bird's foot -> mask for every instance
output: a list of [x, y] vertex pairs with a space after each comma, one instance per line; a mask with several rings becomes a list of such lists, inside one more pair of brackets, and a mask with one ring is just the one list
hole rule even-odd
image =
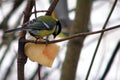
[[47, 46], [49, 42], [49, 40], [47, 39], [45, 39], [46, 43], [45, 41], [46, 45]]

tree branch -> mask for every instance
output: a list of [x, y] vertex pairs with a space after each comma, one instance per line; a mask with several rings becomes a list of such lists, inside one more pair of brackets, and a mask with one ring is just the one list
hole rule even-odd
[[[109, 31], [117, 28], [120, 28], [120, 25], [118, 25], [105, 29], [92, 32], [88, 32], [80, 33], [75, 34], [68, 37], [56, 40], [49, 41], [48, 44], [60, 42], [67, 40], [68, 40], [79, 37], [89, 35], [97, 34], [103, 32]], [[39, 41], [37, 42], [33, 40], [22, 40], [22, 42], [29, 43], [27, 42], [33, 43], [42, 44], [46, 44], [46, 42]]]
[[[26, 31], [21, 31], [20, 33], [20, 37], [18, 47], [18, 51], [17, 64], [17, 68], [18, 72], [17, 70], [18, 74], [17, 72], [18, 78], [18, 80], [24, 80], [24, 66], [27, 60], [27, 58], [24, 53], [24, 48], [25, 42], [21, 42], [24, 38], [25, 40]], [[27, 4], [26, 8], [24, 12], [24, 17], [23, 24], [28, 21], [29, 21], [29, 19], [31, 15], [30, 13], [31, 13], [33, 7], [34, 1], [35, 0], [27, 0]], [[23, 25], [22, 27], [24, 27]]]
[[47, 15], [51, 15], [55, 8], [59, 0], [54, 0], [50, 6], [47, 13], [45, 14]]

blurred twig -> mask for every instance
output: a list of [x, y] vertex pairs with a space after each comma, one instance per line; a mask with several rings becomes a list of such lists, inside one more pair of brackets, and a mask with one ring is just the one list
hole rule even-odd
[[14, 63], [16, 58], [17, 58], [17, 52], [12, 59], [10, 64], [6, 71], [7, 71], [5, 74], [3, 79], [1, 80], [7, 80], [8, 77], [11, 71], [11, 69], [14, 67], [12, 67]]
[[103, 74], [100, 80], [104, 80], [108, 73], [111, 67], [116, 55], [117, 55], [118, 50], [120, 49], [120, 41], [119, 41], [111, 57], [109, 61]]
[[0, 66], [1, 66], [4, 59], [7, 54], [8, 50], [9, 51], [11, 43], [8, 43], [7, 47], [1, 59], [0, 60]]
[[[13, 8], [12, 9], [4, 19], [0, 24], [0, 30], [1, 28], [4, 32], [4, 30], [8, 29], [8, 24], [7, 24], [11, 16], [14, 12], [20, 5], [24, 0], [15, 0], [14, 5], [13, 3]], [[3, 32], [2, 40], [3, 39], [1, 44], [0, 42], [0, 49], [4, 44], [8, 45], [5, 51], [5, 52], [0, 60], [0, 67], [2, 63], [10, 47], [11, 43], [15, 38], [15, 35], [13, 34], [9, 34], [9, 36], [6, 36]], [[16, 24], [15, 27], [19, 25], [17, 24]], [[1, 4], [2, 4], [2, 3], [1, 2]]]
[[[7, 56], [8, 51], [13, 40], [15, 40], [17, 38], [14, 33], [9, 34], [5, 34], [4, 32], [3, 37], [2, 43], [0, 43], [0, 49], [4, 46], [2, 45], [7, 45], [7, 47], [5, 51], [0, 60], [0, 67], [2, 65], [3, 59], [4, 61], [6, 54]], [[18, 20], [14, 26], [15, 27], [17, 27], [19, 24], [21, 20], [21, 16], [23, 15], [21, 15]]]
[[[91, 61], [90, 66], [87, 73], [85, 80], [88, 80], [88, 78], [90, 74], [91, 69], [94, 62], [94, 60], [98, 50], [100, 44], [103, 36], [104, 34], [104, 32], [102, 32], [99, 39], [94, 53]], [[115, 0], [109, 14], [104, 24], [102, 29], [105, 29], [110, 18], [114, 10], [118, 0]]]
[[38, 67], [35, 71], [34, 69], [34, 72], [32, 76], [30, 76], [28, 80], [34, 80], [35, 77], [38, 72]]
[[11, 10], [1, 23], [0, 25], [0, 29], [6, 30], [7, 28], [8, 30], [8, 24], [7, 26], [8, 21], [13, 13], [14, 13], [15, 9], [16, 11], [17, 9], [21, 4], [24, 0], [15, 0], [13, 6], [12, 10]]

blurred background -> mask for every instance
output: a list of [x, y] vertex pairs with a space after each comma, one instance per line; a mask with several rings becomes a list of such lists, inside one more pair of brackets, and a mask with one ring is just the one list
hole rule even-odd
[[[17, 54], [18, 46], [19, 32], [17, 33], [4, 34], [5, 29], [6, 30], [11, 29], [18, 27], [22, 24], [23, 18], [23, 12], [26, 6], [27, 0], [0, 0], [0, 80], [17, 80]], [[101, 78], [104, 73], [113, 53], [116, 53], [116, 56], [106, 77], [105, 80], [120, 80], [120, 34], [120, 28], [118, 28], [107, 32], [106, 31], [103, 37], [96, 56], [90, 75], [89, 80], [97, 80]], [[91, 31], [101, 30], [110, 11], [113, 4], [115, 0], [91, 0], [91, 6], [90, 11], [89, 22], [87, 27], [88, 31], [93, 32]], [[71, 28], [74, 24], [76, 8], [77, 0], [60, 0], [54, 12], [54, 16], [55, 16], [59, 19], [62, 24], [62, 32], [60, 36], [57, 38], [67, 37], [71, 32]], [[95, 34], [97, 35], [92, 35], [86, 36], [83, 42], [83, 46], [80, 53], [79, 60], [77, 66], [76, 72], [76, 76], [75, 80], [81, 80], [85, 79], [91, 60], [97, 44], [99, 37], [100, 34]], [[42, 80], [59, 80], [61, 76], [61, 73], [62, 65], [64, 61], [68, 46], [67, 45], [69, 41], [63, 41], [56, 44], [60, 45], [60, 49], [58, 54], [56, 57], [52, 67], [51, 68], [44, 66], [42, 66], [41, 71], [41, 76]], [[37, 63], [33, 62], [28, 59], [28, 60], [25, 66], [25, 80], [36, 80], [37, 78]], [[107, 25], [107, 28], [110, 27], [120, 24], [120, 13], [119, 15], [120, 9], [120, 0], [118, 0], [117, 4], [111, 17]], [[52, 0], [36, 0], [37, 11], [38, 10], [47, 10], [50, 5], [51, 1]], [[37, 15], [38, 16], [46, 14], [44, 13], [46, 12], [42, 12]], [[35, 18], [33, 14], [30, 19], [31, 19]], [[87, 4], [87, 0], [86, 1], [86, 6]], [[117, 49], [117, 45], [119, 46]], [[83, 9], [85, 8], [84, 6]], [[79, 16], [81, 15], [76, 15]]]

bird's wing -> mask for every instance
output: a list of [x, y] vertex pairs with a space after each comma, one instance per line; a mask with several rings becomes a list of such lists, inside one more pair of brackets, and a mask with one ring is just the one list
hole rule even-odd
[[25, 29], [29, 31], [30, 30], [52, 30], [53, 28], [53, 26], [57, 25], [52, 23], [50, 23], [52, 24], [41, 21], [37, 21], [31, 24], [27, 25], [27, 27], [24, 27]]
[[12, 32], [24, 30], [28, 31], [39, 30], [50, 30], [54, 29], [55, 25], [56, 25], [56, 21], [52, 19], [50, 18], [52, 17], [45, 17], [43, 18], [41, 17], [37, 19], [34, 19], [22, 25], [25, 27], [22, 27], [10, 30], [4, 31], [7, 33], [8, 32]]

